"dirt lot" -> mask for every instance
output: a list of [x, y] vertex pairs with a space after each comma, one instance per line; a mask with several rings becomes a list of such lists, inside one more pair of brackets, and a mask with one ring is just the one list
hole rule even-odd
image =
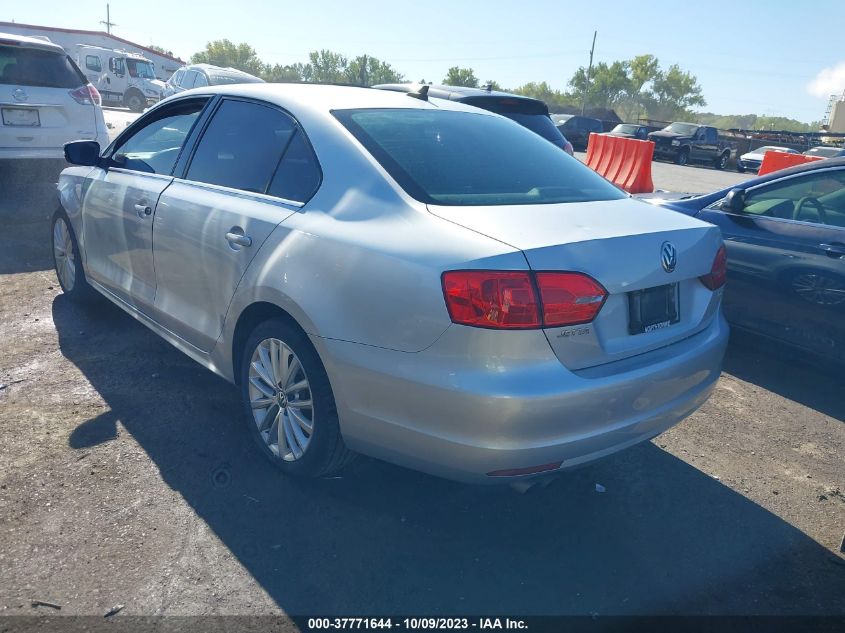
[[521, 496], [508, 490], [462, 486], [364, 458], [338, 478], [307, 483], [285, 480], [259, 458], [244, 430], [236, 389], [198, 366], [108, 303], [80, 309], [61, 297], [49, 258], [47, 218], [55, 205], [49, 178], [15, 171], [0, 186], [0, 432], [0, 614], [56, 613], [30, 604], [36, 599], [61, 605], [60, 614], [101, 614], [120, 603], [124, 614], [306, 614], [469, 613], [546, 614], [845, 614], [845, 555], [838, 553], [845, 531], [845, 408], [840, 371], [790, 359], [745, 340], [733, 340], [715, 396], [693, 417], [651, 442], [562, 477], [546, 488]]

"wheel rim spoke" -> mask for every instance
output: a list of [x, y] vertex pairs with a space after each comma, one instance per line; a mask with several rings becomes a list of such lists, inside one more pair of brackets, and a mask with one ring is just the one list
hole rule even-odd
[[255, 423], [261, 437], [271, 451], [284, 461], [296, 461], [304, 455], [310, 444], [314, 429], [313, 401], [309, 381], [301, 361], [285, 342], [273, 337], [260, 341], [253, 351], [251, 360], [247, 387], [250, 406]]

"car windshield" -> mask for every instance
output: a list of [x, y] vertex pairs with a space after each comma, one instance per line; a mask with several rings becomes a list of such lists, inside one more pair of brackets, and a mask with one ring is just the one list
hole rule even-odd
[[684, 123], [672, 123], [663, 130], [665, 131], [687, 136], [694, 134], [698, 130], [699, 126], [694, 124]]
[[619, 124], [613, 128], [613, 132], [617, 133], [632, 134], [636, 134], [638, 130], [638, 126], [631, 124]]
[[127, 59], [126, 64], [129, 75], [136, 78], [155, 79], [155, 76], [152, 63], [148, 61], [131, 59]]
[[247, 74], [233, 73], [209, 73], [209, 81], [210, 85], [240, 84], [247, 83], [264, 83], [262, 79]]
[[64, 88], [71, 89], [85, 85], [87, 81], [85, 77], [70, 58], [66, 54], [39, 49], [14, 46], [0, 46], [0, 84], [39, 87]]
[[334, 115], [365, 147], [408, 194], [425, 203], [459, 206], [466, 205], [516, 205], [578, 202], [624, 198], [625, 194], [579, 162], [533, 133], [500, 117], [447, 110], [423, 110], [415, 109], [368, 109], [335, 111]]
[[814, 156], [818, 156], [826, 158], [836, 157], [840, 155], [843, 150], [842, 148], [830, 147], [816, 147], [804, 152], [805, 155]]

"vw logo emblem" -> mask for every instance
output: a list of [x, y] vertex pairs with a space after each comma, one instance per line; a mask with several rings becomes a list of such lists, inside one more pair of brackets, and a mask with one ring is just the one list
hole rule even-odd
[[660, 254], [661, 264], [666, 273], [670, 273], [675, 270], [677, 262], [677, 253], [675, 247], [668, 241], [661, 244]]
[[27, 101], [28, 97], [27, 93], [21, 88], [17, 88], [13, 93], [13, 97], [16, 101], [20, 102]]

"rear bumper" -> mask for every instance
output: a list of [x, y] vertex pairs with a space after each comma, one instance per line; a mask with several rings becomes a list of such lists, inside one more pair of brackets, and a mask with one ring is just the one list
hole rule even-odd
[[473, 355], [472, 348], [488, 348], [489, 331], [453, 326], [430, 348], [415, 355], [336, 341], [314, 340], [325, 360], [337, 401], [343, 435], [348, 445], [354, 450], [432, 474], [475, 483], [507, 483], [519, 477], [490, 477], [488, 473], [560, 462], [563, 470], [610, 454], [658, 435], [693, 412], [706, 400], [718, 379], [728, 338], [728, 327], [720, 313], [704, 331], [667, 347], [624, 360], [581, 371], [568, 371], [556, 358], [540, 332], [514, 332], [511, 341], [494, 355]]

